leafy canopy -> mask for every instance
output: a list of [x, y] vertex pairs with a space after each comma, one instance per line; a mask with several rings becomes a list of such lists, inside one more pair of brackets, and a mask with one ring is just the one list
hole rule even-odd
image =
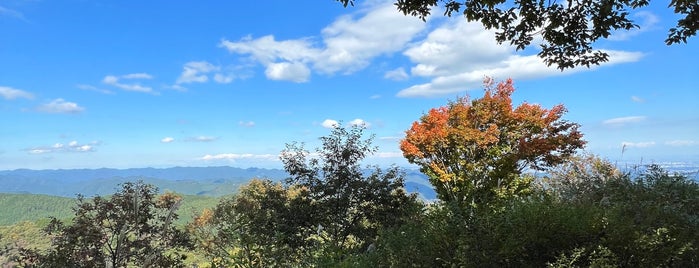
[[266, 180], [253, 180], [231, 199], [223, 199], [214, 210], [204, 211], [190, 226], [201, 247], [215, 264], [225, 266], [241, 265], [247, 267], [332, 267], [331, 263], [339, 262], [353, 254], [358, 254], [372, 248], [380, 230], [397, 225], [419, 206], [415, 195], [408, 195], [404, 189], [404, 175], [396, 166], [383, 171], [377, 167], [371, 171], [361, 167], [361, 161], [378, 149], [371, 145], [372, 138], [363, 139], [363, 127], [357, 126], [349, 130], [337, 125], [328, 136], [321, 137], [322, 147], [316, 149], [314, 157], [304, 149], [303, 144], [295, 143], [288, 144], [280, 157], [289, 176], [284, 185]]
[[426, 174], [436, 189], [440, 199], [464, 204], [469, 202], [473, 205], [489, 203], [501, 197], [512, 196], [522, 193], [528, 188], [528, 180], [519, 176], [524, 168], [542, 169], [561, 163], [585, 144], [578, 129], [579, 125], [562, 119], [566, 110], [563, 105], [557, 105], [550, 109], [546, 109], [536, 104], [524, 103], [513, 109], [511, 95], [514, 91], [512, 79], [500, 83], [494, 88], [492, 80], [487, 78], [484, 97], [471, 101], [466, 98], [461, 98], [442, 107], [432, 109], [411, 125], [399, 147], [409, 162], [419, 165], [422, 172]]
[[396, 225], [415, 201], [415, 196], [407, 195], [404, 189], [404, 175], [396, 166], [384, 171], [377, 167], [369, 172], [362, 168], [361, 163], [367, 156], [375, 152], [377, 148], [371, 145], [373, 137], [363, 139], [364, 126], [354, 126], [350, 129], [336, 125], [328, 136], [321, 137], [322, 148], [316, 149], [317, 158], [307, 158], [309, 152], [304, 149], [302, 144], [292, 143], [282, 153], [281, 160], [290, 176], [286, 183], [293, 185], [297, 185], [308, 191], [308, 196], [313, 202], [313, 223], [323, 229], [318, 232], [332, 250], [360, 250], [365, 248], [374, 240], [380, 228]]
[[52, 239], [52, 247], [46, 252], [25, 250], [21, 262], [29, 267], [125, 267], [129, 266], [148, 267], [183, 267], [183, 256], [175, 250], [189, 248], [189, 237], [171, 223], [178, 218], [177, 211], [182, 197], [169, 193], [157, 196], [157, 187], [141, 182], [134, 183], [128, 182], [123, 184], [121, 190], [107, 198], [97, 196], [89, 200], [78, 195], [77, 205], [74, 209], [75, 215], [67, 224], [53, 217], [45, 231]]
[[[462, 13], [468, 21], [478, 21], [487, 29], [495, 29], [497, 43], [508, 42], [520, 50], [532, 45], [532, 41], [538, 36], [542, 38], [541, 51], [538, 55], [549, 66], [554, 65], [562, 70], [579, 66], [597, 65], [608, 60], [609, 56], [605, 51], [593, 48], [593, 44], [600, 39], [608, 38], [614, 30], [629, 30], [640, 27], [629, 16], [631, 10], [649, 5], [649, 0], [581, 0], [559, 1], [524, 0], [511, 1], [499, 0], [465, 0], [461, 1], [449, 0], [394, 0], [398, 10], [407, 15], [416, 16], [424, 20], [436, 9], [444, 8], [444, 16]], [[699, 0], [671, 0], [669, 6], [679, 17], [676, 25], [669, 30], [666, 45], [686, 43], [688, 38], [694, 36], [699, 28]], [[355, 0], [337, 0], [345, 6], [354, 4]]]

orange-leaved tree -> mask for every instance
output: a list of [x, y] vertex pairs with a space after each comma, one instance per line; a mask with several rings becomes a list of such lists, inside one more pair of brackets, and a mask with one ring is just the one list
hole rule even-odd
[[513, 81], [509, 79], [494, 86], [492, 79], [486, 79], [484, 97], [477, 99], [459, 98], [445, 106], [432, 109], [412, 125], [401, 142], [400, 147], [408, 161], [419, 166], [435, 187], [440, 199], [463, 206], [478, 207], [486, 207], [506, 198], [525, 194], [530, 188], [531, 176], [523, 176], [522, 172], [526, 167], [541, 170], [560, 163], [585, 145], [578, 124], [561, 119], [566, 111], [564, 105], [557, 105], [550, 109], [546, 109], [537, 104], [523, 103], [514, 109], [510, 95], [514, 92]]

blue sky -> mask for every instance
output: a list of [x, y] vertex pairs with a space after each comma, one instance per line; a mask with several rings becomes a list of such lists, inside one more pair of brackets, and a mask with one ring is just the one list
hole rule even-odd
[[445, 18], [437, 15], [425, 21], [401, 15], [388, 1], [360, 1], [356, 7], [344, 8], [336, 1], [168, 1], [0, 0], [0, 169], [114, 168], [192, 166], [282, 167], [277, 154], [291, 141], [305, 142], [308, 149], [315, 148], [332, 123], [366, 124], [380, 152], [368, 159], [368, 163], [407, 165], [397, 146], [406, 129], [426, 111], [461, 96], [481, 97], [484, 76], [501, 80], [511, 77], [515, 82], [514, 102], [538, 103], [548, 108], [561, 102], [570, 110], [565, 118], [581, 124], [588, 145], [586, 150], [618, 162], [699, 162], [699, 88], [694, 81], [699, 73], [699, 40], [693, 36], [688, 43], [666, 47], [663, 40], [677, 18], [662, 2], [631, 13], [642, 29], [616, 33], [595, 45], [611, 53], [610, 61], [592, 69], [578, 68], [562, 72], [542, 64], [534, 47], [521, 52], [494, 42], [493, 34], [477, 24], [466, 23], [463, 17]]

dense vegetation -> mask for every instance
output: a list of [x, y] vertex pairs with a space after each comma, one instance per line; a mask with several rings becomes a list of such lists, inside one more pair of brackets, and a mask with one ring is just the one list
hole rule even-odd
[[69, 218], [72, 214], [71, 206], [76, 202], [71, 198], [43, 195], [21, 194], [14, 194], [0, 193], [0, 219], [0, 226], [5, 226], [24, 221], [33, 221], [51, 216], [59, 218]]
[[[42, 236], [33, 222], [23, 222], [10, 229], [12, 243], [0, 236], [0, 261], [26, 267], [448, 267], [696, 267], [699, 257], [699, 185], [685, 176], [668, 173], [653, 164], [622, 172], [609, 162], [594, 156], [575, 153], [584, 143], [576, 124], [560, 119], [566, 110], [562, 106], [546, 109], [526, 103], [514, 108], [510, 99], [513, 89], [509, 81], [487, 89], [485, 98], [470, 101], [462, 99], [431, 111], [412, 126], [401, 146], [406, 157], [421, 167], [437, 190], [440, 201], [425, 203], [404, 190], [405, 174], [395, 166], [385, 170], [375, 167], [368, 172], [359, 165], [365, 157], [376, 151], [371, 137], [364, 139], [362, 127], [343, 128], [337, 125], [328, 136], [321, 138], [322, 146], [312, 153], [296, 143], [289, 144], [280, 157], [290, 178], [282, 182], [254, 178], [235, 195], [219, 199], [183, 225], [174, 224], [187, 200], [173, 193], [158, 194], [152, 184], [126, 183], [114, 195], [89, 199], [79, 198], [71, 218], [40, 223], [48, 236]], [[522, 171], [526, 168], [545, 170], [547, 175], [539, 178]], [[44, 241], [43, 246], [36, 246], [21, 239]]]

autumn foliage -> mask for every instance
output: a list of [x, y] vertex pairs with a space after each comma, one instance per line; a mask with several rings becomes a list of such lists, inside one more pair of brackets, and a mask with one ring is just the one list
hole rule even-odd
[[544, 169], [562, 162], [585, 144], [578, 129], [579, 125], [562, 119], [566, 111], [564, 105], [557, 105], [548, 110], [537, 104], [523, 103], [517, 107], [513, 107], [511, 96], [515, 89], [511, 79], [493, 86], [492, 80], [486, 79], [484, 97], [477, 99], [459, 98], [445, 106], [432, 109], [412, 125], [401, 142], [400, 147], [409, 162], [419, 165], [423, 173], [427, 174], [442, 200], [474, 205], [488, 203], [501, 197], [517, 195], [524, 192], [528, 187], [528, 180], [520, 175], [524, 168]]

